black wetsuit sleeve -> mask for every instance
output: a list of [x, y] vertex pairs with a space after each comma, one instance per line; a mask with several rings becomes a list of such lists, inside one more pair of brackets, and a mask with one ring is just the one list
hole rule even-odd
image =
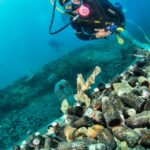
[[80, 22], [73, 22], [71, 25], [74, 30], [75, 33], [77, 37], [83, 40], [92, 40], [96, 39], [96, 38], [95, 34], [89, 34], [84, 32], [83, 30], [84, 26], [83, 28], [81, 23], [80, 25]]

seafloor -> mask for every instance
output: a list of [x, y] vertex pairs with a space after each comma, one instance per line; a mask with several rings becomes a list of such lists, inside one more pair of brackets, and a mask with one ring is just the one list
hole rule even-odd
[[[94, 86], [96, 87], [99, 83], [107, 83], [111, 81], [113, 77], [127, 69], [128, 66], [135, 62], [136, 57], [131, 54], [135, 54], [140, 50], [133, 46], [129, 44], [124, 46], [120, 47], [116, 44], [103, 44], [89, 45], [76, 49], [72, 52], [57, 60], [46, 65], [38, 72], [32, 76], [25, 76], [19, 79], [11, 85], [4, 89], [0, 90], [0, 136], [0, 149], [5, 150], [22, 140], [27, 138], [29, 132], [35, 133], [48, 124], [54, 120], [62, 115], [60, 108], [62, 100], [69, 97], [72, 99], [73, 93], [76, 93], [76, 79], [78, 73], [82, 73], [85, 79], [91, 74], [95, 66], [100, 66], [102, 71], [96, 79]], [[60, 96], [57, 92], [57, 83], [64, 78], [68, 83], [68, 88], [63, 95], [60, 91]]]

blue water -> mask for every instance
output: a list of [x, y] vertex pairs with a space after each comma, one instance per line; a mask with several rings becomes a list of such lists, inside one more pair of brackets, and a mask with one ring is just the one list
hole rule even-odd
[[[76, 38], [71, 28], [71, 27], [56, 35], [52, 36], [48, 34], [49, 27], [52, 10], [52, 6], [49, 0], [29, 0], [31, 1], [23, 0], [0, 0], [0, 88], [3, 88], [12, 83], [16, 79], [26, 74], [32, 75], [34, 73], [45, 64], [55, 59], [64, 55], [75, 48], [79, 47], [88, 43], [88, 42], [82, 41]], [[147, 34], [150, 34], [150, 15], [149, 17], [150, 9], [149, 11], [150, 1], [148, 0], [143, 1], [139, 0], [120, 0], [119, 2], [124, 6], [126, 18], [131, 19], [143, 28]], [[127, 27], [132, 34], [137, 36], [143, 43], [145, 38], [141, 38], [142, 34], [132, 25], [127, 22]], [[54, 31], [56, 26], [59, 27], [58, 25], [64, 25], [67, 21], [62, 22], [62, 15], [57, 11], [54, 27]], [[61, 47], [57, 48], [52, 47], [48, 42], [53, 39], [58, 41], [63, 44]], [[116, 2], [116, 0], [112, 0], [112, 2]]]
[[[23, 1], [15, 0], [0, 0], [0, 23], [1, 21], [0, 30], [0, 87], [2, 88], [9, 84], [17, 78], [25, 74], [31, 74], [36, 72], [42, 65], [59, 57], [63, 55], [69, 51], [73, 45], [71, 38], [66, 37], [66, 41], [62, 40], [65, 39], [62, 37], [64, 33], [58, 35], [53, 37], [49, 35], [48, 30], [50, 21], [51, 11], [52, 8], [48, 0], [43, 1], [43, 0], [34, 1], [32, 0], [28, 1], [24, 0]], [[48, 44], [50, 39], [60, 40], [63, 44], [65, 48], [60, 50], [54, 49]], [[69, 44], [66, 42], [69, 38]], [[74, 36], [70, 34], [69, 36]]]

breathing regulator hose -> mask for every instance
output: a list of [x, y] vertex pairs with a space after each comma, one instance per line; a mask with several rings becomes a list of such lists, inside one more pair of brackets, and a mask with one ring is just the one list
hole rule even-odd
[[[56, 7], [57, 0], [54, 0], [53, 10], [52, 15], [52, 17], [50, 23], [49, 34], [53, 35], [58, 33], [65, 29], [66, 28], [74, 21], [79, 17], [78, 15], [74, 17], [72, 21], [71, 21], [61, 28], [53, 32], [52, 33], [52, 28], [54, 20], [56, 8], [57, 6]], [[64, 12], [59, 9], [59, 12], [64, 13]], [[58, 9], [58, 8], [57, 7], [57, 9]]]
[[[55, 6], [56, 10], [63, 14], [65, 14], [65, 13], [62, 9], [57, 6], [56, 7]], [[52, 0], [50, 0], [51, 5], [54, 6], [54, 1]]]

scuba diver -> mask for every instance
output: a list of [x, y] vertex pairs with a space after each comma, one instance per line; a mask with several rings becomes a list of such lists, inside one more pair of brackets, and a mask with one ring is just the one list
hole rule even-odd
[[[116, 36], [119, 44], [124, 44], [124, 39], [128, 40], [129, 41], [134, 45], [139, 48], [143, 49], [148, 50], [150, 51], [150, 41], [148, 37], [143, 30], [144, 35], [145, 39], [149, 42], [147, 43], [142, 43], [134, 38], [127, 30], [124, 30], [125, 24], [125, 17], [122, 10], [123, 9], [120, 3], [115, 3], [115, 5], [114, 5], [107, 0], [59, 0], [59, 4], [63, 7], [63, 11], [59, 8], [56, 5], [57, 0], [54, 0], [53, 6], [54, 5], [53, 9], [52, 18], [50, 25], [49, 33], [51, 34], [55, 34], [60, 32], [66, 28], [70, 25], [71, 25], [74, 30], [77, 37], [83, 40], [90, 40], [102, 38], [108, 38], [106, 37], [114, 33], [115, 33]], [[61, 28], [56, 31], [52, 32], [52, 27], [54, 19], [56, 9], [60, 11], [60, 12], [69, 16], [70, 16], [70, 22]], [[50, 0], [52, 4], [52, 0]], [[137, 24], [136, 27], [137, 25], [139, 29], [139, 27]]]
[[74, 30], [77, 37], [83, 40], [90, 40], [102, 38], [107, 38], [110, 34], [115, 33], [119, 43], [122, 44], [123, 40], [120, 36], [120, 32], [124, 31], [125, 22], [125, 18], [123, 13], [122, 10], [122, 6], [118, 3], [114, 4], [116, 5], [111, 4], [108, 0], [59, 0], [59, 4], [63, 7], [64, 13], [70, 16], [70, 22], [66, 25], [60, 29], [54, 32], [51, 31], [53, 22], [56, 4], [56, 0], [54, 2], [53, 14], [52, 19], [50, 26], [50, 34], [55, 34], [61, 31], [67, 27], [71, 24], [71, 25]]

